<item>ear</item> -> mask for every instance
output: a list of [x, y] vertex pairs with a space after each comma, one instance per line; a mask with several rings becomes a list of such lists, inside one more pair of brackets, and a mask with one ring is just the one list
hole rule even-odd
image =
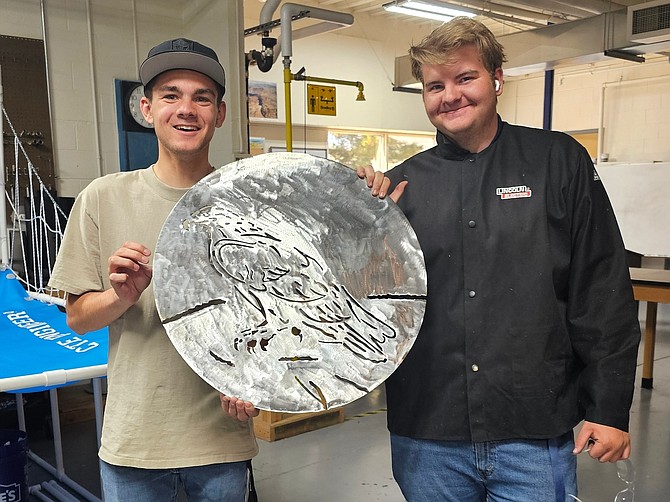
[[153, 124], [153, 117], [151, 109], [151, 102], [143, 95], [140, 100], [140, 109], [145, 119], [151, 124]]
[[502, 93], [504, 84], [503, 77], [503, 72], [501, 68], [497, 68], [495, 71], [493, 76], [494, 80], [494, 85], [495, 91], [497, 96], [500, 96]]
[[223, 100], [218, 106], [216, 125], [217, 128], [221, 127], [225, 119], [226, 115], [226, 104]]

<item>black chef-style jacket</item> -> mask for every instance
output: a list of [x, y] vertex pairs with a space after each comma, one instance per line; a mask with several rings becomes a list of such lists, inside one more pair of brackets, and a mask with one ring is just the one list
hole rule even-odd
[[399, 435], [422, 439], [487, 441], [509, 439], [556, 437], [570, 430], [583, 419], [627, 431], [640, 333], [623, 243], [608, 197], [586, 150], [566, 134], [511, 125], [499, 120], [498, 132], [491, 145], [476, 155], [463, 150], [438, 133], [438, 146], [414, 156], [387, 173], [394, 187], [402, 179], [409, 182], [398, 204], [414, 228], [424, 254], [428, 281], [428, 302], [420, 333], [408, 356], [386, 382], [389, 430]]

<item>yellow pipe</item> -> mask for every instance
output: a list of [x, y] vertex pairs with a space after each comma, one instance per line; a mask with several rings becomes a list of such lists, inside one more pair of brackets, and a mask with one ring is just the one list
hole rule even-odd
[[292, 128], [291, 105], [291, 95], [290, 86], [292, 78], [290, 67], [284, 67], [284, 82], [285, 104], [285, 113], [286, 143], [286, 148], [287, 152], [292, 152]]
[[344, 80], [310, 76], [299, 74], [292, 75], [294, 80], [300, 80], [316, 82], [325, 83], [354, 86], [358, 88], [359, 93], [356, 100], [361, 101], [365, 100], [363, 93], [364, 89], [363, 83], [359, 81], [354, 81]]
[[353, 81], [307, 76], [300, 73], [296, 74], [292, 74], [290, 70], [290, 60], [285, 59], [283, 72], [284, 80], [285, 108], [286, 148], [287, 152], [292, 152], [292, 126], [291, 103], [291, 94], [290, 85], [292, 80], [309, 81], [354, 86], [358, 88], [357, 102], [366, 100], [363, 93], [364, 87], [361, 81]]

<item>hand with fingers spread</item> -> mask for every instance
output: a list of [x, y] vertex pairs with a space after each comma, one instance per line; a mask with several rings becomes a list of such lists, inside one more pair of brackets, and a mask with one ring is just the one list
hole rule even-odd
[[575, 447], [572, 453], [577, 454], [586, 450], [591, 457], [602, 462], [616, 462], [620, 460], [629, 458], [630, 452], [630, 438], [627, 432], [611, 427], [586, 421], [583, 425], [575, 441]]
[[[390, 187], [391, 180], [380, 171], [376, 171], [370, 166], [358, 167], [356, 171], [359, 178], [364, 179], [371, 190], [371, 195], [378, 197], [382, 199], [388, 195], [388, 191]], [[408, 182], [406, 181], [401, 181], [394, 189], [389, 196], [393, 201], [397, 203], [403, 193]]]
[[142, 292], [147, 288], [151, 281], [152, 277], [152, 269], [149, 263], [149, 259], [151, 252], [147, 247], [135, 242], [127, 241], [115, 252], [108, 258], [108, 272], [111, 285], [119, 299], [131, 305], [137, 302]]
[[258, 416], [260, 412], [251, 402], [241, 400], [235, 397], [228, 396], [224, 394], [220, 394], [221, 407], [226, 414], [240, 421], [247, 421], [252, 418]]

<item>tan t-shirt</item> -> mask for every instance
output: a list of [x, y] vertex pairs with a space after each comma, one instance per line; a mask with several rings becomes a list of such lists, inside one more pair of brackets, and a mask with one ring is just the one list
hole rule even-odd
[[[251, 422], [240, 422], [227, 416], [220, 408], [218, 393], [191, 370], [174, 348], [161, 324], [156, 311], [153, 288], [151, 284], [143, 293], [138, 303], [109, 326], [108, 392], [104, 417], [100, 458], [109, 464], [146, 468], [171, 468], [246, 460], [254, 456], [258, 450]], [[158, 179], [151, 168], [108, 175], [93, 181], [78, 197], [70, 214], [64, 237], [50, 281], [51, 286], [79, 295], [89, 291], [102, 291], [110, 287], [107, 270], [107, 259], [126, 241], [136, 241], [154, 251], [160, 230], [168, 214], [185, 191], [167, 186]]]

